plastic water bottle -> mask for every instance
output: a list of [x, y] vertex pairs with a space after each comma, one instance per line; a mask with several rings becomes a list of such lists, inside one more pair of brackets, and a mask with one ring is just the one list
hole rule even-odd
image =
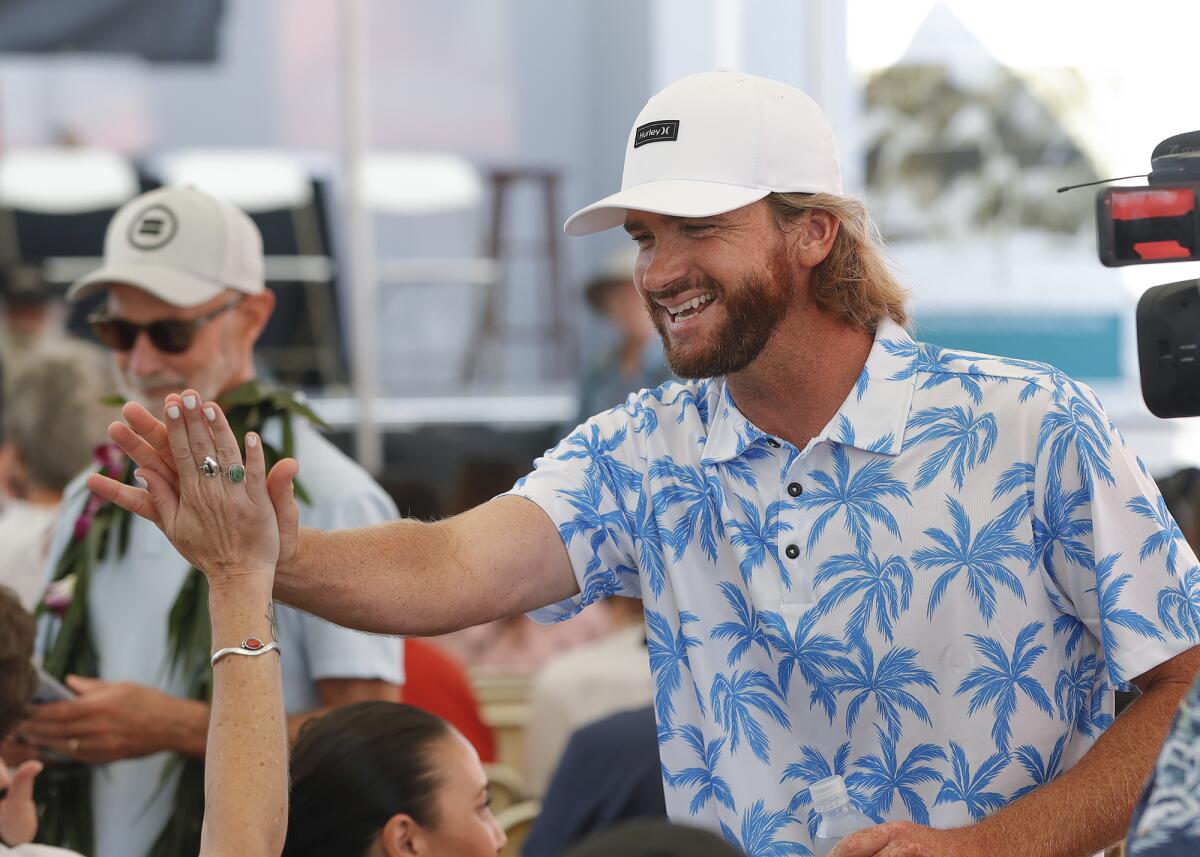
[[820, 816], [814, 843], [815, 857], [826, 857], [841, 839], [852, 833], [874, 826], [875, 822], [858, 810], [851, 800], [843, 778], [839, 776], [833, 776], [810, 785], [810, 792], [815, 810]]

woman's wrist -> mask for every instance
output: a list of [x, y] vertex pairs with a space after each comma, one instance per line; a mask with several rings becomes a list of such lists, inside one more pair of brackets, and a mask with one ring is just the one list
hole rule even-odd
[[271, 601], [274, 582], [274, 568], [270, 566], [247, 566], [240, 569], [225, 572], [218, 576], [208, 576], [210, 601], [229, 602], [236, 603], [247, 599]]

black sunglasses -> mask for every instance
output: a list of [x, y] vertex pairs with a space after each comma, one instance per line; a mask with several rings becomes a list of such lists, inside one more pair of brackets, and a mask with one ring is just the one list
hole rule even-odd
[[224, 313], [241, 304], [244, 298], [239, 298], [200, 317], [188, 320], [166, 319], [140, 324], [101, 312], [90, 315], [88, 319], [91, 329], [99, 341], [110, 349], [125, 352], [133, 348], [140, 334], [144, 331], [156, 349], [167, 354], [179, 354], [185, 352], [191, 345], [199, 329]]

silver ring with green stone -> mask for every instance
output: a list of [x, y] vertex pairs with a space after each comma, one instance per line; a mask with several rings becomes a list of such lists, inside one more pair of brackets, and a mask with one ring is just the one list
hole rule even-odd
[[239, 483], [243, 481], [245, 477], [245, 468], [240, 464], [233, 464], [228, 469], [226, 474], [231, 482], [235, 483]]

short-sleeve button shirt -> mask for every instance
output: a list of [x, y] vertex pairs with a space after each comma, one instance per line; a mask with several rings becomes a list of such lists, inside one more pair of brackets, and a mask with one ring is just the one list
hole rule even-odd
[[544, 456], [512, 492], [538, 504], [558, 526], [582, 593], [532, 614], [543, 622], [567, 618], [592, 601], [616, 594], [643, 598], [666, 795], [672, 817], [721, 829], [750, 853], [806, 853], [816, 823], [807, 786], [833, 773], [842, 774], [859, 806], [873, 818], [952, 826], [982, 818], [1074, 765], [1112, 721], [1112, 690], [1200, 641], [1200, 569], [1147, 472], [1088, 388], [1044, 364], [941, 349], [882, 322], [860, 379], [830, 423], [803, 450], [763, 432], [742, 415], [722, 379], [671, 384], [632, 395], [624, 405], [590, 419]]

